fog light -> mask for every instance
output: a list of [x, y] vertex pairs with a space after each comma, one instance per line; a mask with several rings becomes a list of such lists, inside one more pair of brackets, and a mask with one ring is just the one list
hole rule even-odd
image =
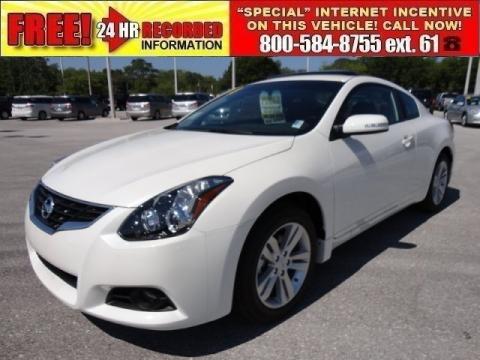
[[113, 288], [107, 296], [106, 303], [113, 306], [142, 311], [168, 311], [175, 310], [176, 308], [168, 297], [161, 290], [153, 288]]

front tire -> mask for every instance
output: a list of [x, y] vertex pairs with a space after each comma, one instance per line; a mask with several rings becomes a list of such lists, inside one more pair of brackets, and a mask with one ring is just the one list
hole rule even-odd
[[468, 121], [467, 114], [463, 114], [461, 119], [461, 123], [463, 127], [467, 127], [468, 125]]
[[437, 161], [434, 170], [427, 195], [424, 200], [420, 204], [422, 208], [431, 212], [435, 212], [440, 210], [445, 200], [445, 195], [447, 190], [450, 177], [451, 169], [451, 163], [447, 156], [441, 155]]
[[9, 118], [9, 112], [5, 110], [1, 112], [0, 117], [0, 118], [4, 120]]
[[304, 210], [287, 205], [270, 211], [261, 217], [247, 238], [239, 263], [235, 287], [234, 310], [244, 318], [253, 322], [269, 322], [278, 320], [287, 315], [300, 301], [311, 276], [316, 256], [316, 232], [311, 218]]
[[38, 119], [41, 120], [45, 120], [47, 119], [47, 115], [45, 111], [40, 111], [38, 115]]
[[86, 119], [86, 115], [83, 111], [79, 111], [77, 115], [77, 120], [84, 120]]
[[138, 117], [131, 117], [132, 122], [133, 121], [137, 121], [138, 119]]

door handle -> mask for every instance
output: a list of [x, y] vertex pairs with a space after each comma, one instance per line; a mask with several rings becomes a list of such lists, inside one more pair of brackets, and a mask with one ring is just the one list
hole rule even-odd
[[413, 145], [414, 141], [414, 136], [412, 135], [406, 135], [408, 136], [404, 136], [404, 138], [402, 140], [402, 145], [406, 148], [408, 149], [409, 148]]

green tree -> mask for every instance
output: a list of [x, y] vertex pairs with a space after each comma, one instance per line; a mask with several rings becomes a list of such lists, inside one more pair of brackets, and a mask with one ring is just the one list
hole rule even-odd
[[10, 57], [4, 57], [0, 59], [0, 92], [9, 95], [42, 94], [55, 94], [58, 85], [61, 81], [60, 72], [56, 66], [49, 64], [46, 58], [34, 57], [22, 57], [18, 58]]
[[[236, 81], [237, 85], [244, 85], [256, 81], [268, 78], [268, 77], [280, 74], [281, 70], [279, 63], [268, 57], [243, 57], [239, 58], [236, 58]], [[231, 86], [231, 63], [223, 75], [219, 82], [220, 90], [228, 90]]]
[[143, 59], [134, 59], [131, 63], [124, 68], [124, 72], [126, 77], [127, 88], [129, 93], [140, 93], [149, 92], [156, 85], [155, 81], [155, 77], [157, 70], [153, 68], [153, 65]]

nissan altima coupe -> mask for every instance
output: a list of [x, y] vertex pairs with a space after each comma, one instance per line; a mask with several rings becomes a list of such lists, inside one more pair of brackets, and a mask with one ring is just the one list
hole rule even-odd
[[50, 292], [68, 306], [99, 318], [133, 327], [168, 330], [193, 326], [222, 317], [234, 310], [248, 319], [261, 322], [281, 319], [293, 310], [310, 284], [314, 264], [327, 261], [336, 247], [391, 215], [416, 202], [433, 212], [441, 208], [449, 182], [454, 155], [451, 126], [447, 120], [433, 117], [424, 106], [404, 89], [385, 80], [343, 72], [278, 77], [244, 86], [208, 103], [169, 128], [128, 135], [87, 148], [58, 162], [43, 176], [31, 195], [25, 217], [28, 252], [35, 273]]

